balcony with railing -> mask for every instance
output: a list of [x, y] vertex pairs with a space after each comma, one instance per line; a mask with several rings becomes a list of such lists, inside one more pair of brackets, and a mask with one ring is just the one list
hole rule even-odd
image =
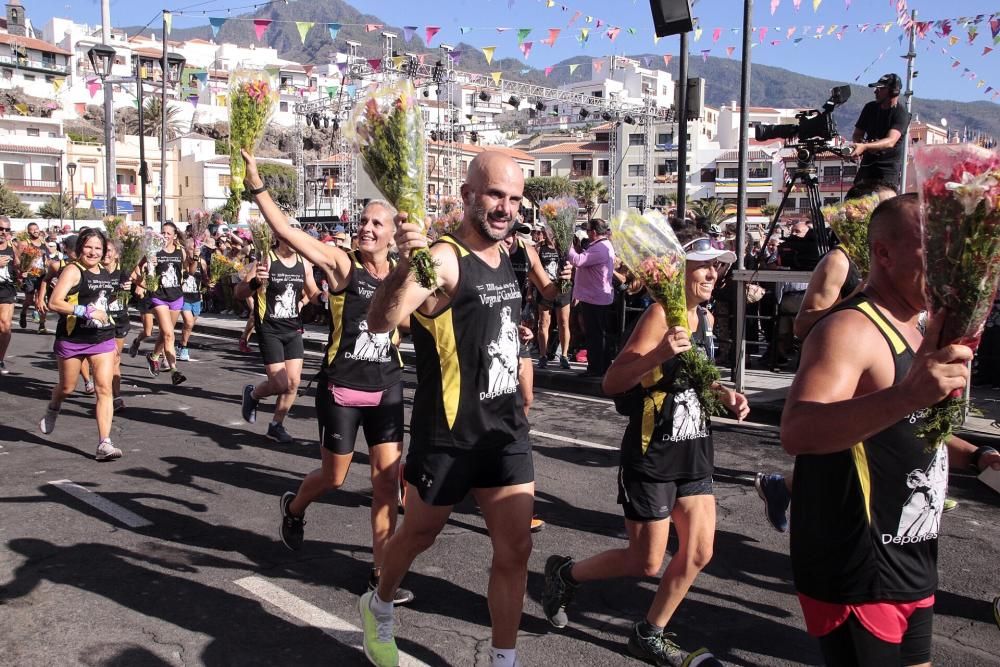
[[35, 60], [28, 58], [22, 57], [0, 56], [0, 66], [7, 66], [31, 70], [48, 73], [61, 74], [68, 74], [69, 70], [68, 66], [58, 64], [54, 61], [46, 60]]
[[0, 181], [9, 189], [16, 192], [30, 193], [34, 192], [43, 193], [59, 193], [61, 185], [61, 181], [41, 179], [7, 178], [0, 178]]

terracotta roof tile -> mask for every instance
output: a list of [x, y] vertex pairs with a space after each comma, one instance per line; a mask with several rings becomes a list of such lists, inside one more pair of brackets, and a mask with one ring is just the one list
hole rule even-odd
[[61, 151], [57, 149], [45, 146], [29, 145], [5, 144], [0, 144], [0, 152], [13, 153], [50, 154], [48, 155], [61, 155]]
[[29, 37], [19, 36], [4, 33], [0, 33], [0, 44], [6, 44], [11, 45], [16, 44], [31, 49], [48, 53], [69, 56], [73, 54], [55, 45], [42, 40]]

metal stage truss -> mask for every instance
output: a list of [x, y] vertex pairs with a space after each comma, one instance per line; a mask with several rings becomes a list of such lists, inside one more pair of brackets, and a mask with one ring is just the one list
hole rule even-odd
[[[675, 121], [674, 108], [659, 107], [649, 98], [640, 104], [502, 78], [497, 82], [491, 75], [454, 69], [451, 45], [440, 45], [438, 60], [432, 64], [421, 62], [420, 56], [410, 53], [399, 55], [395, 49], [397, 34], [383, 31], [382, 54], [375, 67], [360, 54], [360, 43], [348, 42], [348, 67], [343, 82], [388, 82], [403, 76], [411, 79], [416, 87], [436, 86], [436, 101], [448, 104], [446, 109], [429, 110], [425, 130], [437, 138], [434, 144], [439, 160], [440, 177], [450, 183], [457, 183], [460, 176], [461, 148], [459, 139], [475, 132], [499, 129], [501, 124], [476, 122], [460, 123], [455, 88], [472, 88], [503, 100], [515, 97], [522, 103], [556, 105], [565, 115], [581, 120], [564, 123], [538, 123], [529, 125], [534, 131], [546, 127], [592, 127], [595, 121], [610, 123], [609, 136], [608, 202], [611, 210], [618, 209], [618, 185], [621, 181], [620, 164], [627, 149], [622, 144], [628, 126], [642, 127], [645, 137], [642, 147], [642, 160], [647, 176], [644, 180], [642, 193], [644, 206], [652, 206], [652, 165], [656, 123]], [[347, 120], [357, 99], [343, 95], [344, 84], [338, 97], [301, 102], [295, 105], [296, 120], [295, 161], [300, 174], [297, 184], [299, 208], [303, 210], [305, 202], [305, 164], [301, 130], [310, 118], [319, 117], [339, 124]], [[342, 182], [342, 188], [357, 193], [357, 158], [342, 140], [337, 140], [338, 154], [351, 154], [351, 185]], [[611, 70], [621, 67], [612, 58]]]

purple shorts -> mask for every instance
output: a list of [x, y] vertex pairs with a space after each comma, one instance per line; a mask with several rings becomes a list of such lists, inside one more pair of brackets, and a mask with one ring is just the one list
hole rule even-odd
[[110, 352], [115, 352], [117, 349], [115, 338], [111, 338], [107, 340], [97, 343], [84, 343], [76, 342], [64, 339], [57, 339], [54, 344], [54, 350], [57, 356], [64, 359], [79, 357], [87, 357]]
[[181, 311], [184, 303], [183, 296], [182, 296], [172, 301], [165, 301], [152, 296], [151, 299], [152, 307], [167, 306], [172, 311]]

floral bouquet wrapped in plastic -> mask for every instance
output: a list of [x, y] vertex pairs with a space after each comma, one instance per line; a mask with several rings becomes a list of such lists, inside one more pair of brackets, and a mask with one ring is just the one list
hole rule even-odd
[[[562, 258], [559, 268], [560, 274], [565, 266], [565, 258], [568, 251], [572, 248], [579, 206], [577, 199], [567, 196], [542, 200], [539, 204], [539, 213], [551, 235], [558, 251]], [[572, 287], [572, 281], [564, 279], [557, 279], [557, 285], [562, 293], [566, 293]]]
[[822, 212], [825, 221], [836, 234], [840, 246], [855, 265], [863, 276], [867, 276], [870, 269], [870, 258], [868, 244], [868, 228], [871, 216], [881, 200], [877, 194], [866, 196], [823, 207]]
[[237, 70], [230, 75], [228, 100], [230, 129], [229, 144], [231, 178], [230, 189], [231, 193], [225, 207], [234, 221], [239, 210], [246, 173], [246, 164], [240, 152], [242, 148], [252, 154], [263, 137], [268, 122], [277, 106], [279, 97], [275, 85], [274, 77], [261, 70]]
[[[683, 327], [689, 330], [686, 299], [686, 255], [666, 217], [654, 210], [643, 214], [631, 209], [619, 212], [611, 222], [611, 241], [617, 255], [643, 283], [652, 298], [664, 308], [668, 327]], [[708, 358], [695, 347], [679, 355], [680, 366], [675, 380], [678, 385], [694, 389], [707, 416], [722, 414], [726, 411], [713, 386], [721, 379], [718, 370]]]
[[155, 292], [159, 287], [159, 277], [155, 271], [157, 261], [156, 257], [157, 253], [165, 247], [165, 240], [162, 234], [146, 229], [142, 237], [141, 249], [146, 261], [146, 275], [143, 282], [147, 293]]
[[[939, 344], [964, 344], [974, 349], [978, 346], [986, 319], [991, 309], [1000, 275], [1000, 153], [969, 144], [945, 144], [918, 148], [914, 153], [921, 207], [927, 304], [931, 313], [946, 312]], [[965, 414], [965, 401], [955, 395], [932, 408], [921, 434], [940, 443]]]
[[[261, 220], [257, 221], [251, 221], [249, 225], [251, 233], [254, 250], [254, 254], [257, 262], [265, 262], [273, 245], [273, 236], [271, 228], [266, 221]], [[267, 283], [266, 279], [261, 281], [261, 285], [266, 288]]]
[[41, 249], [29, 243], [23, 243], [20, 248], [19, 257], [19, 264], [18, 268], [21, 276], [34, 278], [42, 275], [44, 271], [44, 260], [42, 254]]
[[[410, 222], [424, 225], [426, 216], [424, 197], [426, 190], [425, 137], [421, 111], [416, 102], [413, 85], [407, 78], [394, 84], [380, 86], [367, 94], [366, 99], [357, 105], [345, 130], [345, 135], [354, 145], [361, 156], [364, 169], [384, 197], [402, 213], [406, 213]], [[423, 288], [435, 289], [437, 282], [435, 264], [429, 249], [423, 248], [410, 253], [411, 271]]]
[[[127, 282], [143, 255], [144, 234], [142, 228], [136, 225], [128, 225], [123, 216], [109, 216], [104, 219], [104, 224], [108, 234], [109, 241], [115, 245], [118, 253], [120, 273], [123, 282]], [[120, 288], [116, 293], [116, 298], [122, 309], [126, 308], [130, 297], [130, 292]]]
[[432, 239], [436, 240], [447, 234], [454, 232], [462, 222], [464, 214], [464, 210], [460, 199], [453, 197], [442, 198], [438, 217], [430, 224], [429, 235]]

